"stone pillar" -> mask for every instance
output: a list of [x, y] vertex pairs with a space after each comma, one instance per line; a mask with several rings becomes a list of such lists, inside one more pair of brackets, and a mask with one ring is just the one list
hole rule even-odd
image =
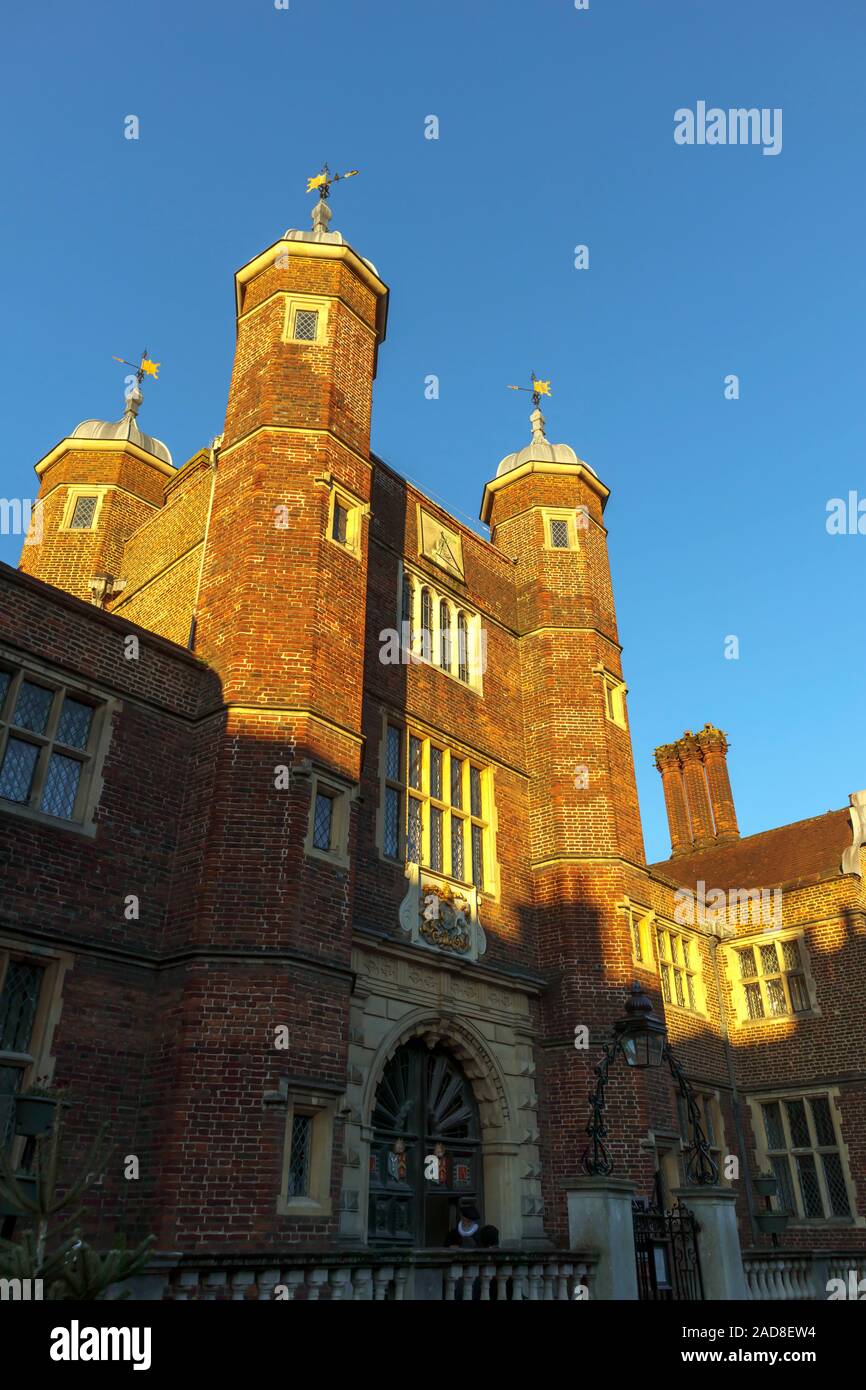
[[567, 1194], [570, 1248], [578, 1253], [597, 1256], [597, 1261], [590, 1275], [589, 1289], [590, 1299], [613, 1301], [637, 1300], [638, 1296], [632, 1205], [635, 1188], [627, 1179], [612, 1177], [577, 1177], [563, 1179], [561, 1183]]
[[706, 1301], [746, 1300], [748, 1295], [736, 1220], [736, 1194], [729, 1188], [720, 1186], [674, 1188], [671, 1196], [694, 1213], [698, 1228], [697, 1239], [704, 1293]]
[[673, 856], [686, 852], [692, 847], [692, 839], [690, 830], [678, 748], [676, 744], [658, 746], [655, 751], [655, 764], [662, 778], [672, 851]]

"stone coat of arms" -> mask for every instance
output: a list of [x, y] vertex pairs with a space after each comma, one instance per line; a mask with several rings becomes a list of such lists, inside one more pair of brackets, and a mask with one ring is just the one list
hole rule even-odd
[[410, 886], [400, 908], [400, 926], [416, 944], [438, 951], [457, 955], [465, 959], [476, 959], [486, 951], [486, 939], [478, 917], [478, 892], [474, 885], [460, 884], [412, 863], [405, 869]]

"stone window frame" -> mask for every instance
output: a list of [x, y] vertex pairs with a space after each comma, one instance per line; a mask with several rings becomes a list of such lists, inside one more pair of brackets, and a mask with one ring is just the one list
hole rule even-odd
[[[361, 559], [362, 547], [362, 524], [364, 519], [370, 515], [370, 506], [327, 473], [317, 480], [327, 486], [329, 492], [326, 518], [325, 539], [341, 552], [351, 554], [357, 559]], [[345, 542], [338, 540], [334, 535], [334, 525], [335, 509], [338, 502], [347, 511], [347, 529]]]
[[[424, 573], [401, 560], [399, 568], [396, 609], [401, 651], [406, 660], [422, 664], [442, 672], [462, 688], [483, 697], [483, 672], [486, 636], [480, 613], [462, 598], [455, 596]], [[422, 597], [425, 591], [429, 594], [432, 622], [429, 629], [424, 628], [422, 618]], [[466, 651], [462, 654], [459, 633], [461, 617], [465, 621], [467, 633]], [[442, 603], [447, 607], [449, 622], [447, 629], [442, 628]], [[409, 595], [409, 613], [406, 601], [407, 590]], [[443, 630], [449, 639], [443, 643]], [[466, 677], [461, 674], [465, 667]]]
[[[760, 1091], [745, 1096], [750, 1112], [758, 1172], [773, 1172], [769, 1156], [787, 1155], [792, 1190], [797, 1210], [791, 1218], [791, 1226], [803, 1228], [862, 1227], [866, 1224], [866, 1217], [858, 1211], [856, 1184], [852, 1175], [849, 1150], [842, 1136], [840, 1099], [841, 1091], [838, 1085], [806, 1087], [791, 1086], [770, 1092]], [[789, 1160], [796, 1155], [810, 1153], [815, 1157], [831, 1152], [838, 1154], [851, 1215], [805, 1216], [796, 1169]], [[810, 1143], [809, 1147], [793, 1145], [790, 1124], [784, 1101], [808, 1101], [814, 1098], [821, 1098], [827, 1101], [837, 1144], [833, 1146]], [[772, 1148], [768, 1140], [762, 1107], [775, 1102], [779, 1104], [786, 1145], [784, 1149]], [[827, 1185], [822, 1164], [815, 1163], [815, 1168], [824, 1211], [829, 1209]], [[811, 1107], [804, 1105], [810, 1141], [817, 1137]], [[779, 1197], [773, 1197], [773, 1210], [779, 1210]]]
[[[659, 983], [665, 1010], [672, 1009], [693, 1016], [708, 1017], [708, 1011], [704, 978], [704, 958], [701, 935], [657, 916], [654, 925], [656, 959], [658, 966]], [[676, 992], [676, 971], [692, 981], [692, 1003], [681, 1004], [674, 996]], [[687, 942], [692, 963], [685, 965], [685, 956], [680, 945], [680, 960], [676, 959], [671, 937]], [[669, 967], [674, 988], [668, 986], [672, 997], [668, 999], [665, 992], [665, 967]], [[670, 954], [662, 955], [662, 933], [668, 937]], [[687, 987], [684, 995], [690, 995]]]
[[625, 913], [630, 944], [632, 963], [635, 968], [655, 976], [658, 974], [655, 954], [654, 927], [656, 916], [655, 910], [634, 902], [627, 895], [618, 905], [619, 910]]
[[[101, 514], [106, 495], [110, 490], [109, 485], [75, 485], [68, 489], [58, 530], [84, 536], [93, 534], [98, 528]], [[90, 526], [86, 528], [75, 527], [71, 525], [77, 503], [81, 498], [96, 497], [97, 501], [93, 519]]]
[[[543, 521], [544, 539], [544, 550], [556, 553], [563, 553], [580, 551], [581, 547], [579, 541], [576, 509], [559, 509], [542, 507], [541, 512]], [[568, 528], [568, 545], [564, 547], [552, 544], [552, 525], [553, 521], [566, 521]]]
[[[112, 731], [114, 713], [121, 703], [87, 680], [69, 680], [45, 663], [28, 658], [23, 663], [17, 654], [0, 644], [0, 668], [13, 675], [0, 709], [0, 768], [3, 762], [8, 736], [15, 728], [10, 721], [22, 679], [54, 690], [55, 694], [44, 736], [25, 730], [15, 732], [15, 737], [37, 745], [43, 750], [38, 757], [29, 802], [25, 804], [0, 798], [0, 811], [32, 822], [93, 837], [96, 833], [95, 812], [103, 786], [102, 771]], [[95, 708], [86, 750], [68, 749], [66, 745], [57, 745], [57, 751], [84, 764], [86, 769], [81, 775], [72, 819], [54, 816], [42, 810], [39, 805], [51, 754], [55, 749], [55, 733], [64, 698], [68, 696]]]
[[625, 700], [628, 690], [627, 684], [621, 677], [617, 677], [602, 664], [598, 663], [593, 669], [595, 674], [601, 676], [605, 717], [607, 721], [624, 730], [628, 730]]
[[[735, 1026], [739, 1028], [771, 1026], [775, 1024], [788, 1024], [799, 1019], [808, 1019], [820, 1016], [822, 1012], [817, 999], [817, 987], [813, 971], [805, 926], [745, 935], [725, 943], [724, 956], [731, 989]], [[756, 976], [742, 977], [740, 963], [740, 952], [750, 948], [755, 952], [756, 964], [760, 958], [759, 946], [776, 943], [778, 957], [782, 942], [796, 939], [799, 948], [800, 964], [798, 968], [786, 970], [782, 954], [782, 967], [777, 973], [760, 971]], [[803, 975], [810, 1006], [807, 1010], [795, 1011], [790, 1007], [792, 998], [788, 981], [788, 975]], [[788, 1010], [783, 1013], [768, 1013], [769, 996], [765, 984], [766, 979], [781, 979]], [[746, 985], [757, 984], [761, 990], [764, 1016], [750, 1017]]]
[[[358, 785], [325, 768], [311, 767], [310, 772], [310, 800], [304, 844], [304, 852], [306, 856], [318, 859], [333, 866], [345, 869], [350, 867], [348, 843], [352, 802], [358, 794]], [[331, 838], [331, 848], [327, 851], [315, 845], [315, 815], [318, 794], [327, 795], [332, 801]]]
[[[21, 1094], [40, 1077], [53, 1077], [55, 1059], [50, 1055], [54, 1033], [61, 1013], [64, 978], [74, 961], [67, 953], [43, 946], [27, 944], [6, 936], [0, 936], [0, 995], [4, 985], [10, 961], [41, 967], [44, 971], [27, 1052], [0, 1051], [0, 1067], [14, 1066], [21, 1071], [21, 1081], [15, 1094]], [[13, 1167], [18, 1166], [26, 1140], [22, 1135], [13, 1141], [11, 1156]], [[0, 1146], [4, 1136], [0, 1132]]]
[[[425, 861], [418, 866], [464, 887], [473, 884], [482, 896], [496, 899], [498, 891], [498, 862], [496, 856], [494, 770], [473, 752], [459, 748], [450, 740], [383, 711], [379, 774], [380, 791], [376, 839], [380, 858], [389, 864], [405, 866], [410, 862], [407, 857], [410, 799], [421, 805], [421, 839]], [[386, 801], [389, 789], [400, 797], [399, 845], [396, 857], [387, 852], [385, 847]], [[429, 862], [431, 813], [435, 809], [442, 815], [442, 868], [436, 868]], [[388, 730], [390, 726], [401, 731], [401, 775], [398, 780], [389, 776], [387, 764]], [[452, 821], [455, 815], [461, 823], [464, 869], [470, 876], [460, 879], [453, 874]], [[421, 742], [421, 786], [413, 787], [410, 781], [410, 741], [413, 737]], [[431, 751], [434, 747], [441, 752], [441, 797], [432, 796], [430, 775]], [[475, 883], [473, 872], [472, 831], [475, 826], [481, 830], [482, 884]], [[462, 806], [452, 803], [452, 757], [462, 761], [460, 793]], [[480, 775], [481, 815], [472, 814], [472, 772], [474, 768]]]
[[[336, 1113], [336, 1096], [315, 1091], [314, 1082], [309, 1085], [296, 1081], [287, 1085], [287, 1100], [282, 1156], [280, 1193], [277, 1204], [277, 1214], [297, 1219], [321, 1220], [332, 1215], [331, 1178], [334, 1121]], [[289, 1196], [288, 1188], [294, 1118], [296, 1114], [312, 1117], [311, 1148], [309, 1167], [309, 1190], [306, 1196]]]
[[[330, 331], [329, 316], [330, 300], [324, 297], [293, 293], [287, 295], [283, 331], [283, 341], [303, 348], [328, 346], [330, 339]], [[312, 310], [318, 313], [317, 332], [315, 339], [295, 338], [295, 315], [300, 310]]]

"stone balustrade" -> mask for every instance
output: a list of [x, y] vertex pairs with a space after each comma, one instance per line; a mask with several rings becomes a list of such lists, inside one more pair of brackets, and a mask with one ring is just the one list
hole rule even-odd
[[829, 1280], [842, 1280], [846, 1290], [850, 1284], [866, 1277], [866, 1257], [856, 1252], [845, 1254], [803, 1251], [787, 1253], [770, 1251], [744, 1253], [743, 1260], [749, 1299], [755, 1301], [825, 1301], [829, 1296]]
[[523, 1255], [518, 1252], [484, 1250], [476, 1252], [455, 1251], [340, 1254], [298, 1257], [290, 1262], [271, 1262], [264, 1258], [241, 1261], [205, 1260], [180, 1264], [168, 1271], [163, 1266], [163, 1298], [174, 1301], [565, 1301], [588, 1298], [592, 1259], [569, 1252], [546, 1252]]

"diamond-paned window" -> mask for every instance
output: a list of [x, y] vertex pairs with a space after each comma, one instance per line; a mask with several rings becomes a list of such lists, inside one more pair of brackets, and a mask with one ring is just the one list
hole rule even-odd
[[781, 1183], [781, 1191], [774, 1200], [776, 1209], [789, 1212], [795, 1219], [824, 1220], [851, 1217], [851, 1208], [839, 1141], [829, 1097], [818, 1095], [761, 1103], [769, 1167]]
[[402, 798], [402, 793], [395, 788], [387, 787], [385, 794], [384, 835], [384, 852], [389, 858], [398, 859], [400, 852], [400, 842]]
[[58, 753], [52, 753], [50, 759], [39, 808], [50, 815], [64, 819], [72, 819], [83, 765], [78, 761]]
[[40, 750], [39, 746], [11, 737], [7, 741], [2, 764], [0, 768], [0, 798], [24, 805], [29, 801]]
[[314, 848], [330, 852], [332, 845], [333, 802], [334, 798], [322, 792], [317, 792], [314, 815], [313, 840]]
[[396, 780], [401, 780], [401, 749], [402, 741], [400, 728], [389, 724], [387, 732], [386, 767], [386, 774], [389, 779]]
[[319, 310], [299, 309], [295, 312], [294, 325], [294, 336], [295, 340], [315, 341], [318, 335]]
[[72, 516], [69, 523], [70, 529], [83, 530], [89, 530], [93, 527], [98, 501], [98, 496], [79, 496], [75, 501]]
[[12, 722], [17, 728], [39, 734], [44, 734], [56, 691], [35, 684], [23, 679], [19, 691]]
[[68, 696], [63, 702], [55, 740], [67, 747], [82, 750], [86, 749], [93, 718], [93, 708]]
[[745, 1011], [749, 1019], [784, 1017], [792, 1013], [808, 1013], [812, 1007], [803, 966], [804, 952], [798, 939], [788, 939], [781, 942], [762, 943], [756, 948], [752, 946], [737, 948], [740, 980], [751, 982], [743, 986]]
[[310, 1164], [312, 1145], [312, 1133], [313, 1117], [308, 1115], [293, 1114], [288, 1179], [288, 1197], [304, 1197], [309, 1195]]
[[66, 821], [81, 819], [86, 802], [81, 792], [92, 772], [95, 733], [99, 727], [100, 705], [80, 698], [60, 681], [50, 686], [21, 668], [14, 671], [4, 668], [0, 673], [0, 801]]
[[550, 521], [550, 543], [553, 548], [570, 548], [569, 525], [567, 520], [563, 519], [555, 519]]
[[422, 804], [417, 798], [411, 797], [409, 801], [407, 860], [411, 863], [421, 864], [422, 860]]
[[433, 870], [441, 871], [443, 866], [443, 844], [442, 831], [443, 811], [433, 806], [430, 812], [430, 866]]
[[27, 1054], [29, 1050], [42, 981], [44, 976], [44, 967], [17, 960], [10, 959], [7, 966], [0, 1001], [0, 1051]]

